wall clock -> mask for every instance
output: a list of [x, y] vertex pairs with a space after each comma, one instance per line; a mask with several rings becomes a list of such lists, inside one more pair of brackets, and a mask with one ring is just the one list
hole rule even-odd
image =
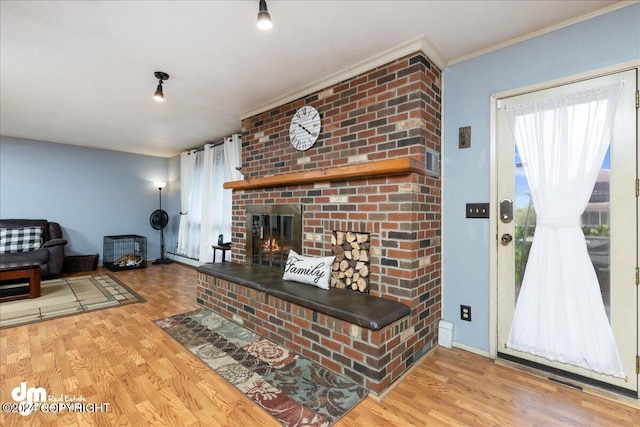
[[317, 110], [311, 106], [305, 105], [297, 110], [291, 121], [290, 130], [290, 139], [293, 147], [300, 151], [305, 151], [312, 147], [315, 143], [320, 133], [321, 125], [321, 119]]

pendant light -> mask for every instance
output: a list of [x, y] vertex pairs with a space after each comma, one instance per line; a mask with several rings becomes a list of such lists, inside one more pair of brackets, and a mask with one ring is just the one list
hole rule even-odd
[[267, 30], [272, 28], [272, 24], [269, 12], [268, 13], [267, 7], [266, 0], [259, 0], [259, 10], [257, 20], [257, 27], [263, 30]]
[[164, 102], [163, 88], [162, 85], [163, 81], [169, 79], [169, 75], [166, 73], [160, 71], [156, 71], [154, 74], [157, 79], [159, 79], [159, 83], [153, 97], [157, 102]]

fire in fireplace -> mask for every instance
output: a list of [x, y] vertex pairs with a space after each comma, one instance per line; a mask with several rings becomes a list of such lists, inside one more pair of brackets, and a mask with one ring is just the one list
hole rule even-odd
[[248, 205], [247, 210], [247, 262], [253, 264], [283, 271], [290, 248], [300, 254], [302, 243], [302, 205], [283, 204], [281, 205]]

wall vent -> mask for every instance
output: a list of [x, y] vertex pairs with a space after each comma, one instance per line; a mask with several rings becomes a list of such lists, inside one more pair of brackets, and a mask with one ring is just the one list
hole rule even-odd
[[430, 175], [436, 177], [440, 177], [440, 156], [438, 152], [434, 150], [427, 148], [426, 151], [426, 172]]

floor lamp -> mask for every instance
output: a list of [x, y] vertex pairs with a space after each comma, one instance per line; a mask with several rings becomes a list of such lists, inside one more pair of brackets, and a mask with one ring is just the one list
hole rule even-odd
[[161, 258], [155, 260], [152, 264], [156, 265], [159, 264], [168, 264], [174, 261], [165, 257], [164, 229], [168, 223], [168, 216], [167, 212], [162, 209], [162, 198], [161, 194], [162, 190], [166, 185], [166, 182], [154, 182], [154, 185], [158, 188], [159, 192], [159, 209], [155, 210], [151, 215], [150, 219], [150, 223], [153, 229], [160, 230], [161, 236]]

